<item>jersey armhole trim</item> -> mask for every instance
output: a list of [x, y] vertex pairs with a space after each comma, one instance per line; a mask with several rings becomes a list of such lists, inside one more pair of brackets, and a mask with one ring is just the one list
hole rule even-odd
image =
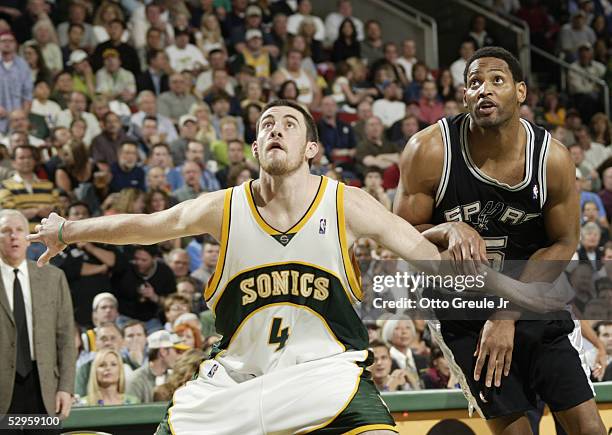
[[216, 291], [223, 272], [227, 251], [229, 239], [229, 233], [231, 221], [231, 209], [233, 192], [233, 188], [231, 188], [226, 190], [224, 199], [222, 225], [220, 246], [221, 245], [219, 256], [215, 270], [205, 290], [204, 297], [207, 303]]
[[539, 180], [540, 190], [541, 188], [540, 197], [540, 207], [543, 208], [546, 202], [547, 198], [547, 162], [549, 150], [550, 150], [551, 136], [548, 132], [546, 132], [542, 147], [540, 151], [539, 162], [539, 175], [538, 173]]
[[444, 118], [438, 121], [441, 131], [443, 142], [444, 153], [443, 168], [435, 198], [435, 206], [438, 207], [444, 197], [450, 176], [451, 162], [451, 158], [450, 135], [447, 120]]
[[336, 193], [337, 219], [337, 225], [345, 275], [349, 284], [350, 291], [357, 300], [361, 301], [362, 297], [361, 282], [361, 276], [358, 268], [355, 267], [355, 263], [351, 259], [347, 245], [346, 226], [344, 208], [344, 189], [345, 185], [342, 183], [338, 183]]

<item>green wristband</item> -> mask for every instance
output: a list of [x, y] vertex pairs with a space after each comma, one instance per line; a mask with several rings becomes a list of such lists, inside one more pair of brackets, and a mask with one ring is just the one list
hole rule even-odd
[[63, 221], [60, 225], [59, 227], [58, 236], [59, 241], [63, 244], [66, 245], [65, 241], [63, 239], [63, 228], [66, 221]]

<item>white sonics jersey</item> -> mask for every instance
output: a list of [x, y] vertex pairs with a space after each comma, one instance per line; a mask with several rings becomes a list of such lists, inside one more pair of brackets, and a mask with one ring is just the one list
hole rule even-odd
[[251, 180], [226, 192], [221, 247], [217, 268], [205, 294], [208, 305], [215, 312], [217, 330], [224, 336], [214, 356], [226, 369], [249, 376], [258, 376], [278, 369], [351, 351], [355, 361], [365, 361], [368, 341], [367, 332], [352, 305], [361, 298], [360, 277], [349, 256], [344, 223], [344, 185], [322, 176], [318, 192], [305, 215], [288, 231], [283, 233], [269, 226], [260, 215], [253, 200]]

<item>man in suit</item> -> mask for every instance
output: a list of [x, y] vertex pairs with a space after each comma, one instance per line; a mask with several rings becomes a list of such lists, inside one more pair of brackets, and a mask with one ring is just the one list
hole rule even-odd
[[169, 90], [168, 81], [168, 76], [167, 72], [170, 71], [168, 55], [162, 50], [156, 50], [154, 49], [147, 52], [146, 58], [148, 66], [148, 68], [137, 77], [137, 87], [138, 93], [146, 90], [154, 92], [156, 96], [159, 96], [160, 94]]
[[[35, 263], [26, 260], [28, 221], [18, 210], [3, 209], [0, 214], [0, 414], [45, 414], [65, 419], [70, 412], [74, 385], [76, 353], [74, 342], [74, 324], [70, 292], [64, 273], [56, 267], [48, 265], [39, 269]], [[6, 433], [13, 434], [49, 434], [53, 431], [15, 430]]]

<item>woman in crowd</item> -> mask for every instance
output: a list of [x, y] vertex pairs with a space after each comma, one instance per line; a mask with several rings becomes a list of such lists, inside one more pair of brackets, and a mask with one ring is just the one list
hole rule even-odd
[[554, 90], [550, 90], [545, 93], [544, 102], [544, 119], [546, 123], [552, 126], [563, 126], [565, 123], [566, 110], [560, 103], [558, 93]]
[[297, 35], [302, 37], [307, 47], [307, 51], [314, 65], [321, 63], [325, 61], [325, 54], [323, 48], [322, 43], [314, 38], [316, 31], [316, 26], [313, 19], [309, 17], [305, 17], [301, 22], [299, 26]]
[[361, 56], [360, 44], [357, 38], [357, 32], [354, 23], [350, 18], [346, 18], [340, 25], [339, 35], [333, 45], [331, 57], [332, 62], [337, 63], [352, 57], [359, 59]]
[[601, 144], [607, 146], [612, 144], [612, 123], [604, 113], [599, 112], [593, 115], [590, 122], [591, 132], [593, 141]]
[[47, 19], [40, 19], [32, 28], [32, 33], [34, 41], [39, 45], [41, 52], [47, 66], [52, 73], [56, 73], [62, 70], [63, 66], [63, 59], [61, 50], [58, 44], [58, 39], [53, 24]]
[[454, 100], [455, 95], [455, 91], [454, 84], [451, 72], [448, 68], [444, 68], [438, 72], [438, 76], [436, 81], [438, 92], [438, 98], [444, 102]]
[[144, 192], [136, 188], [125, 188], [115, 194], [109, 194], [102, 205], [102, 209], [105, 215], [109, 215], [127, 213], [132, 213], [136, 214], [144, 212], [145, 202], [144, 200], [145, 196]]
[[61, 71], [54, 79], [52, 92], [50, 98], [56, 102], [60, 105], [61, 109], [67, 109], [67, 104], [70, 98], [70, 95], [73, 91], [73, 82], [71, 74], [67, 71]]
[[205, 144], [209, 144], [218, 139], [213, 125], [211, 121], [211, 110], [208, 104], [204, 102], [197, 102], [192, 105], [188, 114], [197, 117], [198, 131], [196, 135], [196, 140]]
[[396, 320], [390, 320], [386, 321], [381, 334], [383, 341], [389, 345], [391, 357], [399, 368], [406, 370], [409, 375], [418, 377], [419, 371], [427, 367], [427, 358], [414, 353], [409, 345], [414, 342], [416, 335], [416, 330], [411, 319], [407, 318]]
[[296, 84], [293, 80], [287, 80], [281, 84], [278, 94], [278, 99], [285, 99], [297, 102], [297, 98], [299, 94], [299, 91]]
[[129, 395], [125, 394], [125, 382], [123, 366], [121, 357], [117, 351], [110, 349], [102, 349], [97, 352], [92, 364], [87, 389], [87, 395], [79, 400], [79, 405], [86, 406], [105, 406], [114, 405], [135, 404], [139, 402], [137, 398]]
[[458, 382], [451, 372], [449, 365], [440, 349], [436, 347], [431, 352], [430, 361], [430, 365], [429, 367], [422, 376], [422, 379], [425, 389], [448, 389], [458, 388]]
[[245, 128], [245, 142], [249, 144], [253, 143], [256, 139], [256, 130], [257, 122], [261, 113], [262, 109], [259, 104], [255, 103], [249, 103], [243, 110], [243, 121]]
[[192, 325], [186, 323], [182, 323], [174, 327], [174, 331], [177, 335], [183, 339], [183, 343], [195, 349], [202, 349], [203, 341], [200, 330]]
[[243, 110], [250, 104], [254, 104], [258, 106], [261, 110], [265, 105], [265, 101], [262, 87], [260, 83], [257, 79], [250, 79], [246, 84], [244, 97], [241, 101], [240, 105]]
[[24, 58], [28, 64], [32, 73], [32, 79], [33, 83], [41, 80], [51, 84], [53, 75], [47, 66], [38, 44], [34, 42], [26, 42], [22, 49]]
[[[177, 202], [175, 198], [169, 195], [169, 193], [162, 189], [149, 186], [149, 191], [145, 194], [144, 205], [144, 213], [148, 214], [165, 210], [176, 204]], [[158, 245], [163, 252], [168, 252], [181, 246], [181, 239], [174, 239], [161, 242]], [[162, 169], [160, 168], [151, 168], [150, 171], [156, 169]]]
[[195, 34], [196, 45], [198, 46], [206, 58], [209, 52], [214, 49], [221, 49], [225, 50], [225, 43], [221, 31], [221, 27], [217, 18], [214, 14], [207, 14], [202, 16], [199, 30]]
[[[55, 182], [58, 188], [70, 193], [74, 192], [74, 199], [78, 199], [87, 203], [91, 210], [97, 211], [101, 203], [108, 193], [108, 186], [104, 183], [94, 183], [94, 174], [96, 171], [96, 167], [93, 161], [89, 156], [88, 150], [83, 143], [73, 140], [63, 146], [59, 156], [63, 162], [58, 165], [55, 175]], [[90, 191], [88, 195], [86, 191]]]

